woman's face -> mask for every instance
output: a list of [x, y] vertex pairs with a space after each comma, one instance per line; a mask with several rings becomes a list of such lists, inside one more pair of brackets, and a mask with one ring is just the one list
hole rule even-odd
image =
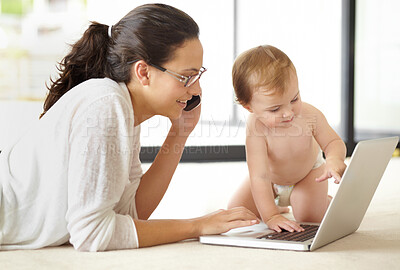
[[[171, 119], [176, 119], [180, 117], [187, 101], [191, 99], [193, 95], [201, 95], [201, 89], [199, 81], [198, 81], [189, 87], [184, 87], [184, 84], [177, 79], [166, 72], [164, 72], [152, 66], [149, 66], [149, 72], [150, 88], [148, 92], [149, 105], [158, 114], [168, 117]], [[185, 41], [183, 45], [179, 47], [174, 51], [174, 55], [172, 59], [161, 66], [164, 68], [178, 74], [185, 76], [192, 76], [198, 74], [203, 64], [203, 49], [200, 41], [197, 38]]]

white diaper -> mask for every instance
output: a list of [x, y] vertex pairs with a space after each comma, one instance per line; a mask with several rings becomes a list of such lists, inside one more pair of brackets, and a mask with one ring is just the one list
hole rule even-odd
[[321, 149], [317, 157], [317, 159], [315, 163], [312, 168], [312, 169], [316, 169], [325, 163], [326, 163], [325, 159], [323, 158], [323, 154]]
[[[290, 198], [294, 185], [280, 185], [274, 184], [274, 188], [276, 196], [275, 201], [276, 205], [283, 206], [283, 207], [288, 206], [290, 206]], [[322, 150], [321, 149], [314, 164], [312, 168], [312, 169], [316, 169], [318, 168], [326, 162], [323, 156]]]
[[275, 193], [276, 193], [275, 201], [276, 205], [283, 206], [289, 206], [290, 204], [290, 196], [293, 189], [294, 185], [280, 185], [274, 184]]

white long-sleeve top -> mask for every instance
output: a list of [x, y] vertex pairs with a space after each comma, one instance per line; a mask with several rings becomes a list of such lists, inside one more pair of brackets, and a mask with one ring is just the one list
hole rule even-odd
[[138, 240], [133, 218], [137, 218], [135, 203], [135, 196], [142, 174], [141, 164], [139, 159], [140, 145], [140, 126], [134, 127], [134, 114], [128, 89], [124, 83], [119, 84], [109, 79], [90, 79], [75, 87], [62, 96], [42, 118], [18, 140], [0, 153], [0, 250], [19, 249], [33, 249], [49, 246], [55, 246], [70, 241], [76, 249], [87, 251], [134, 248], [138, 247]]

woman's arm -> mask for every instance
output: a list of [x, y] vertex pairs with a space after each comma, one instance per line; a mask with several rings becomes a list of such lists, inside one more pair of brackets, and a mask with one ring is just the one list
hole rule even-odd
[[167, 189], [181, 157], [187, 137], [185, 136], [176, 136], [177, 133], [175, 128], [171, 127], [168, 135], [157, 155], [152, 165], [142, 177], [135, 197], [137, 212], [139, 219], [148, 219], [148, 218], [156, 208], [163, 197]]
[[200, 115], [201, 105], [195, 110], [183, 113], [181, 118], [175, 120], [171, 120], [172, 126], [166, 139], [155, 160], [150, 168], [143, 176], [140, 184], [136, 193], [136, 206], [139, 219], [134, 219], [139, 242], [139, 247], [143, 247], [175, 242], [187, 239], [199, 237], [200, 235], [215, 234], [226, 232], [234, 228], [253, 225], [260, 221], [251, 211], [243, 207], [234, 208], [229, 210], [220, 210], [205, 216], [193, 219], [181, 220], [146, 220], [158, 205], [165, 193], [180, 159], [184, 148], [185, 142], [197, 123]]
[[201, 109], [201, 105], [192, 111], [183, 111], [181, 117], [177, 119], [170, 119], [172, 124], [171, 128], [166, 139], [156, 157], [153, 163], [146, 173], [142, 177], [135, 198], [136, 208], [139, 219], [148, 219], [163, 197], [167, 189], [178, 164], [181, 158], [187, 138], [196, 126], [200, 117]]
[[253, 225], [259, 222], [258, 218], [250, 211], [243, 207], [238, 207], [228, 210], [220, 210], [205, 216], [193, 219], [181, 220], [134, 220], [137, 232], [139, 243], [139, 247], [143, 247], [169, 243], [180, 241], [185, 239], [196, 238], [202, 235], [217, 234], [226, 232], [234, 228]]
[[181, 220], [146, 220], [158, 205], [164, 195], [179, 161], [186, 141], [187, 136], [178, 136], [173, 127], [172, 127], [167, 138], [164, 143], [151, 167], [143, 176], [136, 194], [136, 201], [137, 211], [139, 219], [134, 219], [139, 242], [139, 247], [143, 247], [175, 242], [180, 241], [185, 239], [196, 238], [202, 235], [223, 233], [235, 228], [253, 225], [259, 222], [258, 218], [250, 211], [243, 207], [234, 208], [229, 210], [220, 210], [205, 216], [193, 219]]

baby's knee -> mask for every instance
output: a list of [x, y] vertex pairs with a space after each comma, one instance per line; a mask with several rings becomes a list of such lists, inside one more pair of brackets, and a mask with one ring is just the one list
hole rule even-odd
[[322, 220], [325, 214], [326, 210], [326, 208], [316, 207], [304, 207], [301, 209], [297, 208], [294, 206], [292, 206], [293, 211], [293, 215], [294, 217], [297, 222], [303, 222], [320, 223]]
[[316, 223], [320, 223], [322, 220], [323, 216], [315, 214], [317, 213], [312, 213], [308, 212], [308, 213], [303, 211], [299, 213], [300, 212], [295, 213], [293, 210], [293, 215], [296, 221], [301, 223], [302, 222]]

